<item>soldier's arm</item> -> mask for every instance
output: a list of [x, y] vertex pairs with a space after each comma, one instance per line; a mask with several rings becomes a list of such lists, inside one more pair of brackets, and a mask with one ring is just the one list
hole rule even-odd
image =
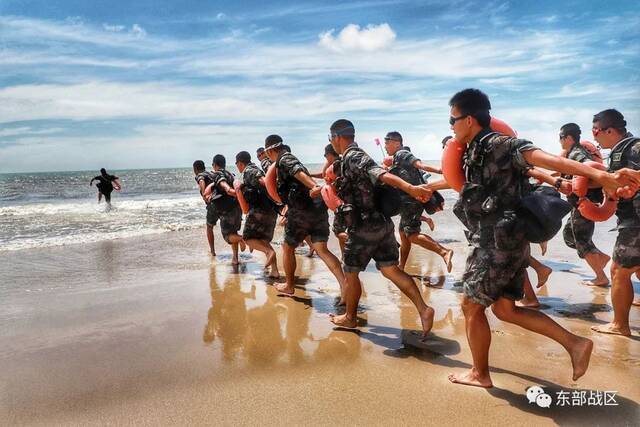
[[526, 162], [531, 165], [561, 172], [567, 174], [584, 176], [600, 184], [608, 195], [615, 196], [617, 189], [627, 185], [636, 187], [640, 186], [640, 173], [636, 175], [627, 173], [619, 174], [615, 175], [604, 171], [599, 170], [575, 161], [549, 154], [539, 149], [535, 149], [525, 151], [521, 153]]
[[435, 181], [426, 185], [424, 186], [432, 191], [435, 191], [447, 189], [451, 189], [451, 186], [444, 180], [438, 180], [440, 181]]
[[430, 198], [432, 194], [431, 190], [421, 186], [417, 186], [409, 184], [401, 178], [390, 173], [386, 173], [381, 174], [378, 179], [385, 184], [386, 184], [405, 192], [421, 202], [426, 202]]
[[206, 188], [205, 183], [203, 179], [200, 179], [198, 182], [200, 193], [205, 203], [208, 201], [205, 195]]
[[226, 180], [223, 180], [219, 181], [218, 185], [222, 190], [223, 191], [230, 196], [235, 197], [236, 197], [236, 193], [234, 189], [228, 184]]
[[414, 162], [414, 166], [419, 169], [428, 172], [430, 172], [438, 174], [442, 174], [442, 172], [441, 168], [437, 168], [424, 164], [421, 160], [417, 160]]
[[555, 187], [562, 193], [566, 195], [571, 194], [572, 190], [571, 183], [568, 181], [561, 178], [557, 178], [541, 169], [537, 168], [532, 168], [527, 171], [527, 175], [533, 178], [538, 180], [539, 182], [546, 183]]

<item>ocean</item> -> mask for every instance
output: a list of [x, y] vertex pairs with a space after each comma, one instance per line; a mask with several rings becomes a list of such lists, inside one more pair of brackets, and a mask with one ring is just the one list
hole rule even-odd
[[[107, 171], [119, 177], [123, 186], [122, 190], [112, 192], [112, 210], [107, 210], [104, 200], [98, 205], [96, 184], [90, 187], [88, 182], [100, 172], [96, 171], [51, 172], [0, 174], [0, 251], [5, 251], [93, 242], [204, 227], [205, 211], [191, 168], [172, 168], [166, 169], [113, 170]], [[322, 164], [308, 164], [309, 171], [320, 171]], [[235, 168], [229, 168], [237, 176], [241, 176]], [[452, 202], [453, 193], [445, 198]]]

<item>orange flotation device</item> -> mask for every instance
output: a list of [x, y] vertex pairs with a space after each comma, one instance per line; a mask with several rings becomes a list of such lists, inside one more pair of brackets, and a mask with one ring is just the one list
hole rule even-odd
[[[441, 166], [444, 178], [451, 188], [458, 192], [460, 192], [466, 180], [463, 168], [463, 157], [467, 147], [466, 144], [458, 142], [455, 138], [451, 138], [445, 147], [442, 155]], [[517, 137], [517, 132], [510, 127], [507, 123], [497, 118], [491, 117], [490, 128], [496, 132], [513, 137]]]
[[580, 145], [590, 154], [594, 157], [594, 161], [598, 162], [599, 163], [603, 163], [603, 158], [601, 153], [597, 146], [591, 142], [586, 140], [580, 142]]
[[265, 178], [265, 184], [267, 192], [269, 196], [273, 200], [277, 203], [281, 204], [282, 202], [277, 190], [277, 173], [276, 164], [274, 163], [269, 166]]
[[324, 201], [328, 208], [335, 212], [338, 207], [344, 203], [339, 197], [335, 189], [335, 187], [331, 184], [325, 184], [321, 189], [321, 195]]
[[393, 156], [386, 156], [383, 160], [383, 165], [387, 168], [391, 167], [393, 164]]
[[236, 197], [243, 213], [246, 214], [249, 212], [250, 207], [245, 198], [242, 191], [242, 182], [236, 179], [235, 181], [234, 179], [233, 186], [235, 191]]
[[[587, 177], [579, 176], [574, 176], [572, 183], [573, 192], [580, 198], [578, 203], [578, 210], [582, 216], [590, 220], [598, 222], [608, 220], [615, 212], [617, 208], [617, 200], [611, 199], [605, 194], [604, 200], [601, 204], [597, 204], [587, 198], [586, 197], [589, 187], [589, 180]], [[603, 164], [596, 161], [587, 161], [583, 163], [599, 170], [606, 170], [606, 168]]]

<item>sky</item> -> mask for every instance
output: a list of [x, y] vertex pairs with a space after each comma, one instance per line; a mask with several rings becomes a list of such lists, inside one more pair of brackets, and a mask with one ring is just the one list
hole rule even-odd
[[181, 0], [0, 0], [0, 172], [189, 167], [198, 158], [209, 164], [214, 154], [223, 153], [231, 164], [237, 151], [255, 152], [268, 134], [279, 133], [303, 162], [321, 163], [330, 123], [343, 117], [354, 121], [358, 143], [380, 161], [382, 154], [374, 141], [393, 129], [402, 133], [406, 144], [422, 159], [440, 159], [442, 138], [450, 133], [448, 100], [456, 91], [473, 86], [491, 97], [492, 115], [508, 122], [519, 134], [549, 152], [559, 152], [557, 133], [562, 123], [575, 122], [582, 126], [584, 139], [592, 139], [590, 131], [592, 115], [606, 108], [616, 108], [625, 115], [630, 131], [640, 134], [640, 4], [636, 1], [486, 1], [411, 1], [391, 0], [357, 1], [254, 1], [232, 2]]

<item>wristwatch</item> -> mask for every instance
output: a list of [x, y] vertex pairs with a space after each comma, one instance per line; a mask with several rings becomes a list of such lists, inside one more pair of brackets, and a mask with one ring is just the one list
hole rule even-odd
[[560, 189], [562, 184], [563, 180], [562, 178], [557, 178], [554, 184], [554, 187], [558, 190]]

